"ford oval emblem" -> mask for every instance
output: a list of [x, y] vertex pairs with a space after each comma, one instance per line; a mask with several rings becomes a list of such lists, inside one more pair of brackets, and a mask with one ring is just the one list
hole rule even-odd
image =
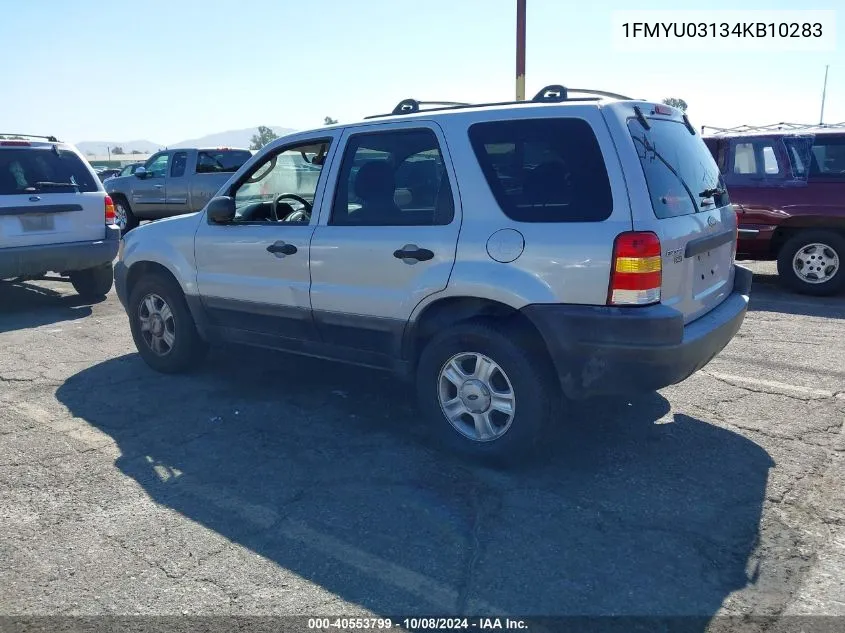
[[708, 218], [708, 222], [709, 226], [715, 226], [717, 222], [716, 218], [712, 217], [714, 216], [709, 216]]

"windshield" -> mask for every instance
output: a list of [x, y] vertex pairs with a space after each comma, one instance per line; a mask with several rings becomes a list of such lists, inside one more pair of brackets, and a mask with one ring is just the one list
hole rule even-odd
[[0, 195], [17, 195], [35, 192], [60, 193], [79, 191], [84, 192], [98, 191], [98, 187], [93, 176], [79, 157], [71, 151], [26, 147], [28, 148], [3, 149], [0, 153]]
[[729, 201], [720, 173], [710, 151], [698, 135], [693, 135], [683, 123], [669, 120], [649, 119], [650, 129], [646, 130], [637, 119], [633, 118], [628, 121], [629, 131], [634, 141], [647, 183], [655, 215], [660, 219], [686, 215], [727, 205]]

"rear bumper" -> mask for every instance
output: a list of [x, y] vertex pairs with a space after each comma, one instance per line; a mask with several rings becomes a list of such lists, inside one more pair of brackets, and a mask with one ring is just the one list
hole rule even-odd
[[747, 311], [753, 274], [747, 269], [737, 266], [732, 294], [710, 312], [685, 326], [680, 312], [662, 305], [639, 308], [625, 308], [537, 304], [526, 306], [522, 311], [538, 328], [552, 357], [564, 393], [571, 398], [608, 394], [624, 394], [656, 390], [682, 381], [703, 367], [727, 345], [739, 329]]
[[0, 248], [0, 279], [42, 274], [49, 271], [61, 273], [86, 269], [112, 262], [117, 255], [121, 231], [117, 227], [107, 226], [104, 240], [17, 247], [11, 248]]
[[743, 259], [759, 259], [761, 260], [773, 258], [772, 247], [772, 242], [776, 226], [772, 225], [748, 224], [740, 224], [738, 228], [737, 257]]

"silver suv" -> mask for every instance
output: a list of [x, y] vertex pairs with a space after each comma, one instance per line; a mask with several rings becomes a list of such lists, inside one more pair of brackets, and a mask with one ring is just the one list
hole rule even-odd
[[49, 136], [40, 137], [15, 134], [0, 134], [0, 279], [37, 279], [49, 271], [67, 275], [78, 293], [87, 299], [103, 298], [113, 285], [112, 262], [117, 254], [120, 232], [114, 225], [115, 209], [93, 169], [74, 147]]
[[684, 114], [673, 108], [614, 95], [549, 86], [529, 102], [425, 108], [412, 99], [400, 103], [392, 114], [285, 136], [264, 148], [243, 166], [199, 213], [154, 223], [126, 235], [115, 271], [117, 293], [126, 308], [137, 349], [150, 367], [163, 372], [184, 371], [200, 359], [209, 342], [238, 342], [388, 370], [416, 381], [420, 406], [438, 434], [452, 447], [477, 456], [508, 460], [522, 456], [539, 441], [561, 395], [570, 398], [653, 390], [682, 381], [713, 358], [735, 335], [747, 313], [751, 272], [734, 265], [736, 219], [712, 155]]

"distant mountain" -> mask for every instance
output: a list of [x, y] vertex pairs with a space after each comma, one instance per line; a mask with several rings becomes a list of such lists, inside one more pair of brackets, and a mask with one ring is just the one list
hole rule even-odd
[[[257, 127], [228, 131], [212, 134], [198, 138], [186, 140], [171, 144], [158, 143], [147, 140], [119, 141], [83, 141], [75, 145], [83, 154], [89, 155], [104, 156], [108, 154], [108, 149], [117, 147], [122, 149], [125, 154], [130, 154], [134, 151], [138, 151], [144, 154], [150, 154], [165, 148], [196, 147], [232, 147], [249, 148], [252, 136], [257, 133]], [[289, 134], [297, 130], [276, 126], [272, 126], [273, 131], [279, 136]]]
[[[252, 136], [257, 133], [257, 125], [256, 127], [217, 133], [194, 139], [185, 140], [168, 146], [172, 148], [185, 147], [230, 147], [249, 148]], [[294, 129], [272, 126], [273, 131], [279, 136], [282, 136], [294, 132]]]
[[130, 141], [84, 141], [76, 144], [76, 146], [84, 155], [92, 154], [98, 156], [104, 156], [108, 154], [108, 149], [118, 147], [128, 154], [134, 150], [146, 154], [153, 153], [166, 146], [162, 144], [153, 142], [146, 140], [132, 140]]

